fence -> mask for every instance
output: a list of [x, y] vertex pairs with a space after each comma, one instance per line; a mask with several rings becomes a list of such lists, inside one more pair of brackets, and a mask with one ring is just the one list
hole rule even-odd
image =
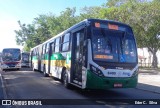
[[152, 67], [152, 63], [145, 63], [139, 62], [139, 67], [144, 67], [151, 68]]

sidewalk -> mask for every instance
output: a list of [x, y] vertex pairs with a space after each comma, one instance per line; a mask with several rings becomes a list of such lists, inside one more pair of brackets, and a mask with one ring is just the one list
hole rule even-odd
[[142, 89], [143, 90], [150, 91], [158, 93], [160, 93], [160, 71], [158, 70], [144, 70], [140, 69], [139, 73], [138, 82], [137, 89]]

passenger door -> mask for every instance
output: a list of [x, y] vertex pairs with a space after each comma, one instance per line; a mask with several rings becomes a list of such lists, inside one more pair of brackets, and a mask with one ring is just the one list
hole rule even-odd
[[72, 43], [73, 41], [72, 46], [72, 63], [71, 67], [72, 69], [71, 68], [72, 72], [72, 77], [73, 83], [75, 83], [79, 85], [80, 87], [82, 84], [82, 71], [83, 55], [83, 51], [84, 35], [84, 29], [78, 31], [74, 33], [73, 32], [72, 41], [73, 39]]

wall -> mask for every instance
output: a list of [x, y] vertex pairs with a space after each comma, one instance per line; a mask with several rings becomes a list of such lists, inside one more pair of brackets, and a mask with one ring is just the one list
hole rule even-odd
[[[139, 60], [138, 58], [140, 66], [142, 65], [143, 66], [150, 67], [152, 62], [153, 56], [152, 57], [152, 53], [149, 52], [147, 48], [138, 48], [138, 52]], [[157, 55], [158, 63], [159, 68], [160, 66], [160, 50], [159, 50], [156, 55]]]

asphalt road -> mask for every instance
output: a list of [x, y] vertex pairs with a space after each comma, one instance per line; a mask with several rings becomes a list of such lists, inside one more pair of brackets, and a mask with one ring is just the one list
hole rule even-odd
[[[125, 102], [124, 103], [122, 102], [123, 105], [114, 105], [117, 101], [111, 105], [106, 102], [105, 100], [100, 100], [103, 99], [120, 99], [118, 100], [125, 99], [127, 100], [132, 99], [138, 100], [143, 99], [159, 99], [160, 102], [160, 94], [142, 90], [134, 88], [124, 89], [116, 89], [96, 91], [95, 90], [91, 91], [85, 91], [74, 87], [73, 89], [66, 89], [61, 82], [53, 79], [54, 78], [48, 77], [43, 77], [43, 74], [38, 72], [34, 72], [30, 69], [28, 68], [24, 68], [19, 71], [13, 71], [1, 72], [4, 85], [3, 90], [4, 90], [6, 94], [5, 98], [8, 99], [64, 99], [65, 103], [74, 102], [76, 101], [77, 98], [78, 102], [83, 102], [83, 104], [87, 103], [88, 104], [89, 103], [90, 105], [54, 105], [54, 108], [56, 107], [65, 108], [83, 108], [81, 107], [87, 108], [91, 107], [96, 108], [100, 108], [100, 107], [104, 108], [108, 107], [109, 108], [114, 108], [118, 107], [125, 108], [127, 107], [132, 108], [142, 107], [145, 108], [156, 107], [160, 107], [160, 105], [152, 105], [154, 106], [148, 105], [125, 105]], [[28, 108], [37, 107], [35, 106], [9, 106], [12, 107], [21, 108], [25, 107]], [[53, 108], [53, 106], [38, 106], [43, 108], [49, 107]], [[96, 105], [96, 104], [100, 104], [101, 105]]]

